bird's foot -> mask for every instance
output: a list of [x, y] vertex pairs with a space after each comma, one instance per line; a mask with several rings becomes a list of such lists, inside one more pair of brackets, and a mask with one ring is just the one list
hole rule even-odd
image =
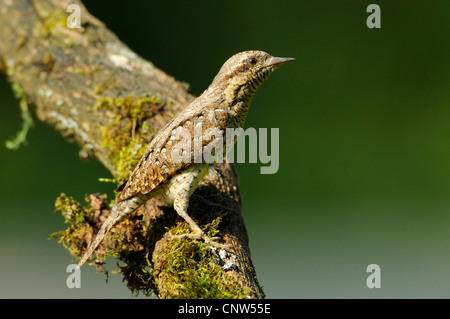
[[176, 235], [169, 235], [168, 234], [167, 239], [171, 240], [176, 239], [191, 238], [197, 240], [201, 240], [202, 238], [204, 242], [209, 245], [217, 249], [230, 251], [231, 250], [231, 246], [224, 244], [218, 243], [217, 240], [221, 239], [218, 237], [210, 237], [206, 235], [203, 231], [199, 231], [197, 232], [184, 234]]

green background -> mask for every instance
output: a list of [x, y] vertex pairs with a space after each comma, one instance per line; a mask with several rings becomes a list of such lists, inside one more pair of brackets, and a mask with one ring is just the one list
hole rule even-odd
[[[246, 127], [280, 129], [279, 171], [273, 175], [260, 175], [260, 164], [238, 164], [245, 222], [249, 233], [252, 256], [259, 280], [269, 298], [450, 298], [450, 147], [450, 54], [449, 1], [377, 1], [381, 8], [381, 29], [369, 29], [366, 24], [368, 1], [196, 1], [182, 2], [152, 1], [91, 1], [85, 3], [88, 9], [108, 26], [133, 50], [179, 80], [190, 83], [193, 92], [198, 95], [206, 88], [225, 60], [236, 52], [252, 49], [264, 50], [274, 55], [294, 57], [298, 60], [280, 68], [264, 83], [253, 100]], [[132, 297], [119, 276], [110, 273], [109, 283], [91, 267], [82, 268], [82, 289], [68, 289], [66, 268], [73, 260], [67, 251], [54, 240], [46, 240], [50, 234], [66, 227], [61, 216], [52, 212], [55, 198], [63, 191], [81, 201], [86, 193], [111, 191], [111, 184], [98, 182], [98, 177], [109, 177], [108, 171], [95, 160], [85, 163], [78, 159], [78, 147], [67, 142], [52, 128], [36, 120], [25, 147], [11, 152], [0, 144], [0, 297], [97, 298]], [[5, 76], [0, 76], [0, 141], [6, 141], [19, 130], [21, 123], [18, 106]], [[373, 263], [381, 266], [381, 289], [368, 289], [366, 267]], [[109, 260], [107, 269], [115, 269], [115, 260]]]

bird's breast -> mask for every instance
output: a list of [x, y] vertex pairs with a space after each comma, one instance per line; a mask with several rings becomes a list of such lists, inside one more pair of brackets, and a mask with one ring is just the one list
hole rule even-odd
[[205, 176], [209, 170], [209, 164], [203, 163], [198, 163], [190, 166], [174, 176], [164, 183], [159, 185], [154, 191], [155, 195], [157, 195], [168, 205], [173, 205], [175, 199], [178, 194], [182, 191], [188, 192], [188, 196], [192, 195], [192, 194], [199, 183]]

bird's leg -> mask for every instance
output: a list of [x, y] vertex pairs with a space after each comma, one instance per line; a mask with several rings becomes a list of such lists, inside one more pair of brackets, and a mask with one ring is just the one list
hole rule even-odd
[[169, 235], [168, 238], [171, 239], [192, 238], [197, 239], [202, 239], [208, 244], [218, 249], [229, 249], [228, 245], [221, 244], [216, 242], [217, 237], [209, 238], [191, 217], [187, 214], [187, 210], [189, 202], [189, 190], [184, 187], [177, 195], [174, 202], [174, 208], [177, 212], [189, 225], [193, 232], [188, 234], [174, 235]]
[[174, 202], [174, 208], [177, 212], [190, 226], [193, 232], [192, 235], [196, 235], [199, 239], [203, 234], [203, 232], [201, 229], [193, 219], [187, 214], [187, 210], [189, 201], [188, 192], [186, 189], [182, 189], [177, 195]]

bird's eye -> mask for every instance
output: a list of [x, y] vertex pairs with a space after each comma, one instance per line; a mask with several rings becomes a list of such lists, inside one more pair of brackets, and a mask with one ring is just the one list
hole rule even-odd
[[256, 65], [257, 61], [257, 59], [255, 58], [250, 58], [248, 62], [250, 63], [248, 64], [255, 65]]

